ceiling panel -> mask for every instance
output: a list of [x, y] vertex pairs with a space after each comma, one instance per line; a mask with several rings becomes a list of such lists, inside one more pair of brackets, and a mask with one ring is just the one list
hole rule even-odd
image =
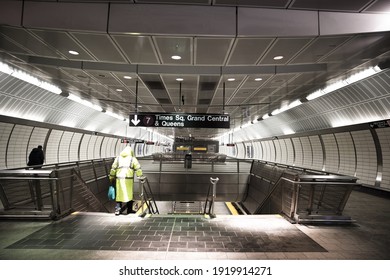
[[[262, 86], [272, 75], [268, 74], [259, 74], [257, 75], [248, 75], [247, 78], [242, 86], [242, 88], [258, 88]], [[254, 79], [258, 79], [260, 78], [262, 79], [258, 81]]]
[[386, 0], [378, 0], [376, 1], [375, 1], [368, 7], [363, 11], [367, 12], [384, 13], [390, 13], [390, 1]]
[[362, 10], [371, 3], [374, 1], [372, 0], [342, 0], [344, 1], [336, 0], [296, 0], [291, 4], [290, 8], [297, 9], [323, 10], [340, 11], [354, 12], [358, 12]]
[[[134, 110], [136, 84], [138, 80], [138, 110], [144, 112], [174, 112], [223, 113], [222, 103], [226, 103], [225, 112], [231, 113], [232, 123], [239, 124], [280, 106], [281, 102], [289, 102], [327, 84], [332, 78], [339, 78], [376, 64], [390, 55], [390, 32], [384, 33], [349, 34], [340, 36], [296, 36], [285, 33], [280, 37], [272, 33], [268, 36], [239, 37], [234, 26], [238, 25], [235, 6], [242, 7], [271, 8], [275, 9], [262, 9], [267, 16], [267, 11], [278, 12], [289, 9], [320, 11], [361, 12], [378, 13], [383, 13], [390, 5], [388, 0], [352, 0], [342, 1], [328, 0], [324, 1], [306, 0], [170, 0], [162, 1], [152, 0], [136, 1], [118, 0], [111, 3], [122, 3], [121, 7], [132, 9], [136, 4], [157, 3], [162, 5], [142, 5], [158, 13], [161, 7], [170, 12], [170, 7], [200, 19], [205, 11], [211, 17], [211, 8], [232, 15], [227, 22], [234, 32], [226, 35], [224, 26], [216, 33], [201, 21], [197, 22], [208, 35], [204, 36], [183, 35], [182, 29], [187, 34], [194, 22], [184, 17], [181, 22], [189, 24], [181, 29], [174, 17], [164, 19], [164, 25], [173, 27], [179, 34], [159, 32], [160, 28], [152, 26], [153, 19], [139, 17], [139, 29], [149, 23], [152, 36], [123, 33], [89, 32], [79, 28], [71, 30], [39, 29], [5, 26], [0, 26], [0, 59], [19, 69], [23, 69], [44, 80], [52, 81], [66, 91], [72, 92], [94, 102], [98, 99], [102, 107], [125, 115]], [[218, 129], [160, 129], [166, 133], [185, 136], [196, 131], [197, 138], [207, 135], [217, 136]], [[183, 78], [181, 94], [184, 98], [184, 106], [180, 97], [178, 77]], [[126, 23], [127, 17], [114, 19], [117, 24]], [[83, 2], [109, 3], [109, 0], [87, 0]], [[182, 60], [171, 60], [173, 54], [181, 55]], [[79, 52], [78, 56], [69, 55], [68, 50], [75, 50]], [[276, 55], [284, 55], [284, 60], [273, 60]], [[162, 7], [165, 3], [190, 5], [170, 6]], [[299, 21], [298, 13], [293, 12], [294, 22]], [[76, 2], [72, 0], [51, 1], [54, 2]], [[225, 99], [223, 99], [223, 82], [225, 82]], [[290, 30], [281, 20], [280, 26]], [[317, 71], [307, 72], [315, 67]], [[263, 80], [255, 81], [259, 76]], [[236, 78], [231, 82], [226, 79]]]
[[127, 63], [126, 59], [122, 55], [118, 50], [113, 42], [110, 37], [106, 34], [102, 34], [80, 33], [73, 32], [69, 33], [76, 38], [84, 47], [91, 54], [99, 61], [124, 63]]
[[[32, 32], [38, 36], [47, 44], [54, 48], [59, 52], [65, 57], [70, 60], [79, 60], [94, 61], [95, 59], [79, 44], [66, 32], [61, 31], [37, 30], [32, 30]], [[77, 51], [80, 55], [73, 55], [69, 53], [70, 50]]]
[[162, 4], [200, 4], [209, 5], [211, 1], [212, 0], [134, 0], [135, 3], [140, 3], [138, 4], [144, 3], [149, 4], [153, 3]]
[[16, 42], [24, 48], [29, 50], [33, 53], [40, 56], [49, 57], [61, 58], [61, 56], [55, 51], [39, 40], [31, 34], [25, 29], [6, 26], [0, 26], [0, 32], [9, 38]]
[[[157, 49], [160, 56], [163, 64], [185, 64], [189, 65], [192, 64], [193, 46], [193, 42], [192, 38], [176, 37], [154, 37], [154, 41], [156, 42]], [[171, 58], [173, 55], [177, 55], [182, 58], [179, 60], [175, 60]]]
[[33, 53], [33, 52], [16, 43], [12, 40], [5, 36], [1, 34], [0, 35], [0, 50], [2, 50], [10, 53], [11, 54], [28, 54], [32, 55]]
[[182, 78], [181, 85], [182, 89], [187, 88], [196, 88], [198, 83], [198, 75], [162, 75], [162, 79], [166, 88], [173, 89], [179, 89], [180, 85], [180, 81], [177, 81], [176, 78]]
[[[122, 84], [129, 88], [131, 88], [134, 92], [136, 85], [137, 77], [136, 73], [117, 72], [111, 72], [111, 75]], [[143, 85], [139, 83], [139, 87]]]
[[352, 57], [357, 56], [365, 50], [370, 48], [368, 47], [379, 42], [383, 39], [383, 35], [372, 34], [374, 35], [362, 35], [356, 36], [347, 42], [337, 49], [331, 54], [320, 61], [324, 62], [339, 62], [348, 60]]
[[268, 38], [238, 38], [235, 43], [231, 54], [228, 60], [228, 65], [255, 65], [260, 57], [264, 54], [274, 39]]
[[325, 57], [344, 43], [352, 37], [342, 36], [337, 37], [319, 37], [312, 41], [309, 46], [305, 49], [289, 63], [293, 64], [314, 63]]
[[227, 57], [229, 53], [233, 40], [234, 39], [228, 38], [195, 38], [195, 61], [194, 61], [196, 65], [224, 65]]
[[86, 73], [93, 77], [94, 77], [95, 80], [106, 86], [116, 86], [121, 87], [122, 85], [110, 72], [102, 71], [85, 70]]
[[158, 58], [154, 49], [153, 44], [151, 37], [147, 36], [139, 36], [117, 35], [110, 35], [115, 40], [119, 47], [126, 56], [130, 63], [137, 64], [158, 64], [159, 62]]
[[[261, 60], [259, 64], [262, 65], [272, 65], [285, 64], [300, 52], [312, 39], [310, 38], [278, 38], [267, 52], [267, 53]], [[273, 58], [277, 56], [283, 56], [283, 59], [277, 60]]]
[[216, 5], [220, 5], [241, 6], [246, 6], [259, 7], [280, 8], [286, 8], [290, 0], [239, 0], [241, 1], [233, 0], [213, 0], [213, 4]]

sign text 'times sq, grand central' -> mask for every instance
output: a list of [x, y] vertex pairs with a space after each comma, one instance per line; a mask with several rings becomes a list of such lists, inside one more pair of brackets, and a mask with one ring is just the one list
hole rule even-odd
[[162, 113], [136, 113], [130, 115], [129, 122], [129, 126], [148, 127], [166, 127], [189, 128], [230, 128], [230, 116], [226, 114], [221, 115], [213, 114], [190, 114]]

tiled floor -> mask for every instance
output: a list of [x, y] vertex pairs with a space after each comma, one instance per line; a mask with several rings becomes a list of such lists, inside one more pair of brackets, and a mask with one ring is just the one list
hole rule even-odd
[[193, 252], [326, 252], [323, 248], [294, 226], [280, 216], [221, 216], [214, 219], [206, 218], [198, 215], [186, 216], [155, 216], [140, 218], [133, 215], [129, 217], [113, 217], [107, 214], [91, 215], [79, 213], [69, 216], [61, 221], [51, 224], [7, 247], [6, 249], [76, 249], [81, 250], [148, 251]]
[[134, 215], [124, 216], [116, 216], [112, 214], [92, 213], [84, 213], [74, 214], [56, 222], [0, 221], [0, 259], [381, 259], [390, 260], [390, 234], [390, 203], [389, 199], [362, 192], [353, 191], [344, 213], [358, 221], [353, 225], [293, 225], [278, 215], [256, 216], [234, 216], [218, 215], [216, 219], [210, 219], [200, 216], [165, 215], [140, 218]]

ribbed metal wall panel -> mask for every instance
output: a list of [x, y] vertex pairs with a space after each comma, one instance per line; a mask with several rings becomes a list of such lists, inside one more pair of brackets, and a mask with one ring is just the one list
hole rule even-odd
[[59, 148], [58, 155], [58, 162], [68, 162], [70, 161], [69, 157], [69, 153], [71, 141], [73, 137], [74, 133], [65, 131], [62, 136]]
[[0, 167], [1, 169], [5, 169], [7, 166], [6, 167], [6, 162], [7, 150], [10, 136], [13, 128], [14, 128], [14, 124], [5, 123], [1, 123], [0, 121]]
[[46, 161], [45, 159], [45, 164], [55, 164], [59, 162], [59, 149], [62, 137], [64, 133], [64, 131], [58, 130], [51, 130], [46, 147], [45, 151], [45, 155]]
[[335, 133], [334, 135], [337, 141], [338, 148], [339, 154], [339, 159], [340, 161], [338, 173], [344, 174], [346, 175], [355, 176], [356, 170], [356, 157], [354, 145], [351, 135], [348, 131], [344, 133]]
[[83, 134], [79, 133], [74, 133], [74, 134], [71, 141], [69, 153], [69, 161], [79, 161], [80, 159], [79, 153], [81, 140], [83, 136]]
[[387, 129], [383, 128], [381, 129], [377, 129], [377, 134], [380, 141], [381, 150], [382, 150], [383, 165], [381, 185], [380, 186], [390, 191], [390, 129], [386, 128]]
[[325, 149], [325, 171], [333, 172], [337, 173], [339, 169], [339, 152], [338, 148], [337, 143], [333, 134], [327, 134], [321, 136], [324, 143]]
[[306, 102], [301, 105], [261, 121], [250, 126], [234, 132], [234, 138], [236, 142], [254, 140], [248, 137], [247, 130], [261, 131], [261, 138], [267, 138], [275, 136], [284, 135], [283, 129], [289, 128], [296, 133], [300, 133], [350, 125], [390, 118], [390, 70], [385, 70], [371, 77], [365, 79], [316, 99]]
[[303, 166], [303, 160], [304, 156], [303, 152], [302, 145], [299, 138], [293, 138], [290, 140], [292, 140], [294, 147], [295, 154], [295, 158], [294, 165], [297, 166]]
[[30, 138], [31, 133], [33, 129], [32, 127], [21, 125], [15, 125], [10, 136], [8, 145], [7, 149], [7, 153], [6, 164], [7, 168], [13, 168], [21, 166], [26, 166], [28, 159], [29, 151], [27, 151], [28, 142]]
[[311, 147], [313, 155], [313, 164], [311, 168], [318, 170], [322, 170], [323, 168], [323, 158], [324, 154], [322, 146], [321, 141], [318, 135], [313, 135], [315, 136], [309, 136], [310, 144], [311, 142]]
[[92, 135], [84, 134], [80, 145], [79, 156], [80, 160], [87, 160], [88, 158], [88, 147], [90, 144], [90, 142]]
[[375, 145], [370, 131], [366, 130], [367, 131], [355, 131], [351, 133], [356, 147], [357, 163], [356, 175], [359, 179], [360, 182], [366, 184], [371, 185], [375, 185], [377, 174], [377, 169], [378, 165]]
[[301, 166], [308, 168], [312, 168], [313, 164], [313, 158], [312, 149], [310, 141], [308, 137], [300, 137], [301, 145], [302, 143], [303, 153], [303, 165]]

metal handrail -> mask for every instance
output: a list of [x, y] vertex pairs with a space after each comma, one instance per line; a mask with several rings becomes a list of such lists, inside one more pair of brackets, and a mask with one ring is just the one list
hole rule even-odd
[[[109, 212], [105, 205], [100, 201], [91, 188], [96, 181], [96, 190], [99, 189], [98, 181], [108, 178], [108, 169], [107, 165], [111, 160], [101, 159], [99, 160], [89, 160], [78, 162], [72, 162], [50, 165], [53, 169], [46, 169], [49, 165], [43, 166], [45, 168], [35, 169], [10, 169], [0, 170], [0, 180], [9, 182], [14, 181], [16, 187], [24, 189], [19, 196], [16, 189], [11, 189], [5, 184], [0, 184], [0, 198], [3, 203], [3, 210], [2, 215], [8, 218], [12, 216], [17, 217], [25, 216], [32, 217], [48, 217], [56, 219], [73, 212], [74, 197], [74, 181], [78, 181], [83, 193], [87, 193], [87, 205], [93, 205], [97, 209]], [[45, 189], [41, 189], [41, 182], [45, 182]], [[47, 211], [51, 211], [49, 216]]]
[[[146, 205], [148, 210], [150, 214], [159, 214], [159, 211], [155, 200], [148, 180], [146, 176], [139, 177], [139, 181], [141, 186], [141, 191], [140, 195], [141, 199], [141, 209], [143, 209], [143, 206]], [[144, 212], [139, 215], [143, 218], [146, 214], [146, 209]], [[145, 187], [145, 182], [147, 187], [146, 189]]]
[[[219, 180], [219, 178], [214, 178], [210, 177], [210, 181], [211, 185], [209, 185], [208, 193], [207, 194], [204, 209], [204, 214], [208, 214], [211, 218], [215, 218], [216, 216], [214, 212], [214, 204], [216, 196], [216, 186]], [[212, 188], [212, 196], [210, 201], [209, 199], [211, 186]], [[209, 207], [207, 211], [207, 208], [207, 204], [209, 204]]]
[[[341, 215], [353, 187], [362, 185], [356, 182], [357, 178], [348, 176], [324, 175], [304, 175], [296, 177], [296, 179], [291, 179], [283, 177], [284, 172], [275, 183], [270, 191], [259, 206], [254, 213], [257, 214], [261, 213], [264, 206], [274, 193], [282, 181], [288, 182], [294, 186], [291, 199], [291, 205], [289, 213], [285, 213], [288, 217], [299, 221], [302, 214], [298, 213], [299, 209], [298, 208], [300, 201], [303, 197], [307, 203], [307, 207], [304, 207], [306, 214], [302, 215], [307, 218], [313, 217], [312, 211], [316, 211], [317, 214], [323, 206], [333, 209], [332, 211], [336, 215]], [[338, 205], [324, 204], [325, 200], [325, 192], [326, 186], [335, 186], [346, 187], [343, 196], [338, 203]], [[304, 186], [312, 186], [308, 194], [302, 194], [301, 189]], [[318, 196], [315, 199], [315, 186], [320, 186], [322, 187]], [[317, 212], [314, 208], [314, 201], [316, 201], [317, 208]], [[323, 220], [325, 221], [329, 221], [329, 217]], [[331, 218], [335, 221], [335, 216]], [[342, 219], [342, 221], [346, 221], [346, 219]], [[317, 218], [317, 221], [322, 218]]]

